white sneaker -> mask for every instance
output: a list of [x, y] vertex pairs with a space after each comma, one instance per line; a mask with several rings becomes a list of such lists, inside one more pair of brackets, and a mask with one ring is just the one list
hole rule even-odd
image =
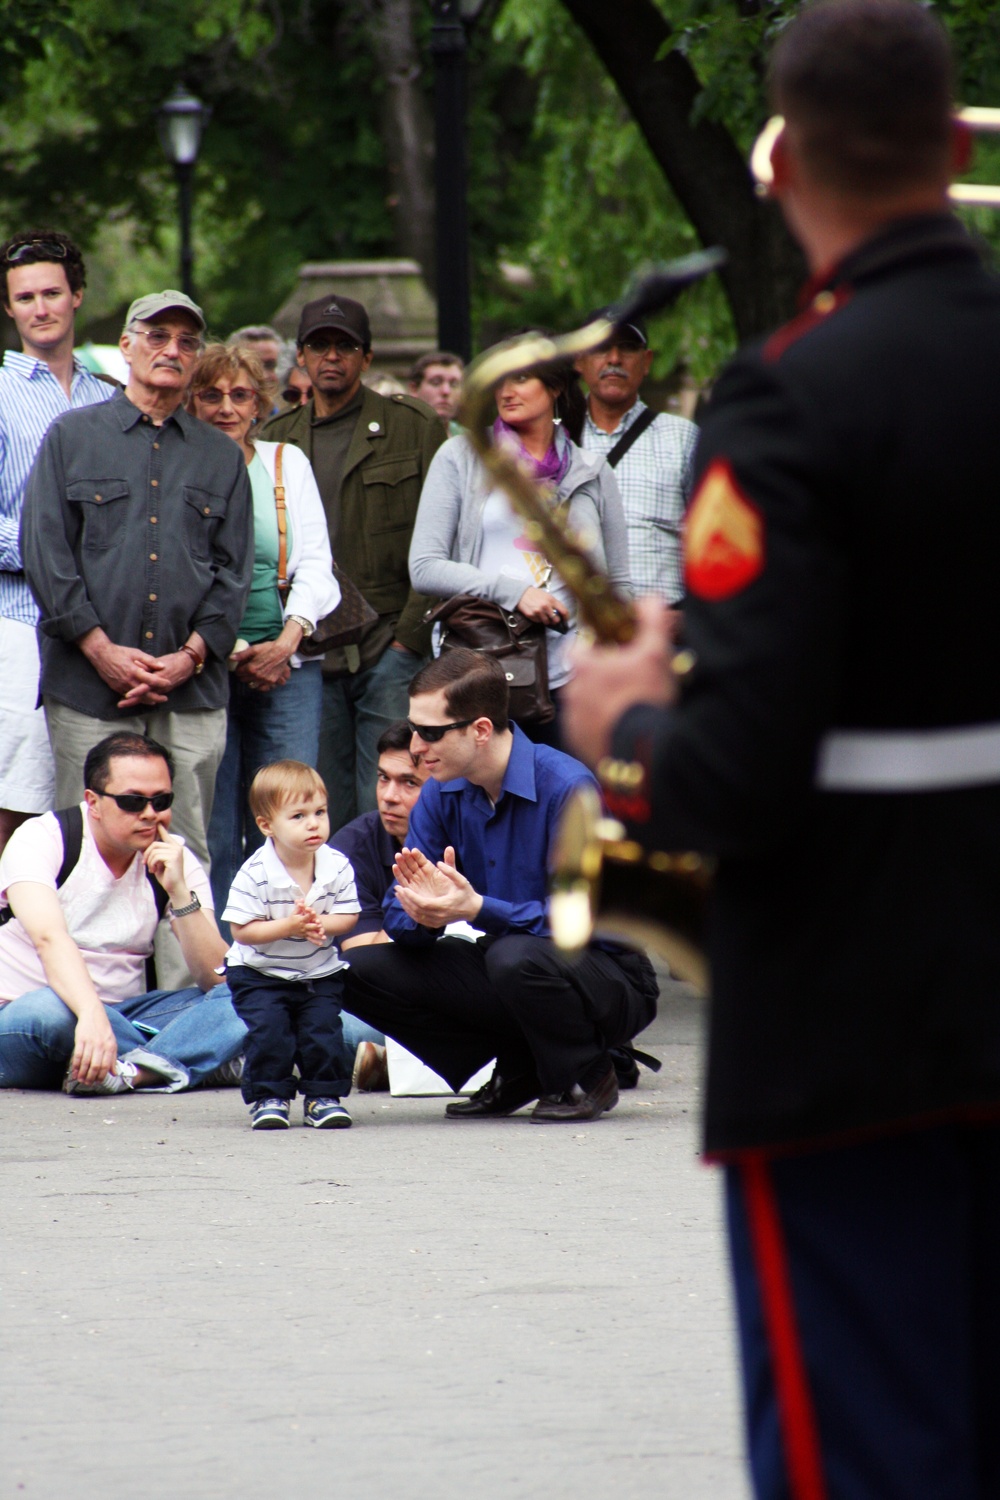
[[116, 1060], [114, 1066], [101, 1081], [94, 1083], [86, 1083], [72, 1078], [68, 1071], [63, 1083], [63, 1091], [70, 1095], [113, 1095], [133, 1091], [139, 1070], [137, 1064]]

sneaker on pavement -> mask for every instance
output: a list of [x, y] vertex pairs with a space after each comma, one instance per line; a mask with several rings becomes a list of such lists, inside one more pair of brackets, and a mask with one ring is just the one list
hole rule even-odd
[[387, 1091], [390, 1086], [386, 1048], [370, 1041], [362, 1041], [357, 1048], [352, 1078], [353, 1087], [360, 1091]]
[[112, 1068], [103, 1079], [95, 1083], [87, 1083], [74, 1079], [67, 1073], [62, 1086], [65, 1093], [75, 1096], [106, 1096], [133, 1091], [139, 1068], [133, 1063], [116, 1060]]
[[244, 1068], [244, 1055], [239, 1055], [213, 1069], [201, 1082], [201, 1088], [235, 1087], [241, 1083]]
[[303, 1126], [319, 1129], [349, 1128], [352, 1123], [351, 1116], [338, 1098], [315, 1098], [305, 1100], [303, 1114]]
[[251, 1128], [255, 1130], [278, 1129], [287, 1129], [289, 1125], [290, 1101], [278, 1098], [269, 1098], [255, 1101], [250, 1107]]

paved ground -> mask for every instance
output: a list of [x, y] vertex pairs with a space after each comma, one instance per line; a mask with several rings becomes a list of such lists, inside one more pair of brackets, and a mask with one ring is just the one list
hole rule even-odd
[[102, 1101], [16, 1093], [0, 1095], [4, 1309], [0, 1326], [1, 1500], [268, 1500], [283, 1495], [405, 1500], [558, 1500], [579, 1494], [641, 1500], [745, 1500], [729, 1297], [722, 1259], [718, 1180], [696, 1161], [700, 1004], [675, 987], [645, 1041], [665, 1062], [600, 1123], [543, 1128], [519, 1119], [481, 1124], [443, 1122], [441, 1102], [355, 1096], [351, 1132], [250, 1134], [237, 1091]]

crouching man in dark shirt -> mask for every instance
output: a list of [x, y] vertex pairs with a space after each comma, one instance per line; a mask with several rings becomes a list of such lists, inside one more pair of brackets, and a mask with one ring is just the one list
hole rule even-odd
[[[618, 1085], [609, 1048], [629, 1041], [654, 1017], [658, 986], [648, 958], [610, 945], [594, 946], [572, 961], [558, 951], [547, 932], [546, 905], [550, 846], [568, 795], [581, 784], [594, 780], [583, 765], [557, 750], [533, 743], [508, 719], [508, 687], [499, 665], [472, 651], [456, 650], [422, 668], [410, 685], [411, 746], [428, 777], [410, 817], [408, 840], [394, 861], [394, 884], [384, 901], [384, 930], [393, 942], [352, 949], [346, 1006], [419, 1056], [457, 1090], [494, 1056], [498, 1061], [490, 1081], [472, 1097], [446, 1105], [452, 1119], [507, 1115], [538, 1099], [531, 1117], [536, 1122], [595, 1119], [618, 1103]], [[441, 935], [450, 922], [465, 920], [485, 933], [476, 943]]]
[[[427, 775], [410, 750], [411, 734], [407, 721], [399, 720], [383, 732], [377, 743], [376, 811], [366, 812], [337, 831], [328, 842], [347, 857], [353, 868], [361, 913], [351, 933], [341, 943], [342, 951], [391, 941], [383, 926], [383, 900], [393, 884], [393, 862], [407, 839], [410, 815]], [[363, 1091], [388, 1090], [389, 1080], [383, 1033], [345, 1012], [342, 1016], [345, 1044], [356, 1051], [352, 1086]]]

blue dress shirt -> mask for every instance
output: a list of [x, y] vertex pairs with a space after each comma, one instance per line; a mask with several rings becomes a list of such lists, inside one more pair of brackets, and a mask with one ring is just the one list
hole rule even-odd
[[[419, 849], [432, 863], [440, 860], [448, 844], [455, 848], [456, 865], [484, 900], [474, 925], [486, 933], [498, 936], [514, 932], [547, 935], [549, 854], [559, 817], [568, 795], [581, 784], [597, 785], [587, 767], [560, 751], [532, 743], [515, 724], [512, 749], [497, 803], [492, 805], [485, 791], [465, 778], [444, 782], [426, 781], [411, 815], [406, 846]], [[403, 911], [391, 888], [383, 901], [385, 930], [396, 941], [412, 944], [432, 943], [440, 933], [417, 924]]]

